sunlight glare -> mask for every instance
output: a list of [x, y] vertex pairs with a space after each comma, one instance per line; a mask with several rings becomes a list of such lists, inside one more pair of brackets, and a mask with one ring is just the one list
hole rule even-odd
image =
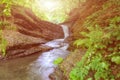
[[52, 8], [56, 7], [56, 3], [54, 2], [52, 2], [48, 1], [50, 2], [46, 2], [42, 5], [49, 10], [54, 9]]
[[46, 0], [42, 1], [44, 0], [39, 0], [39, 2], [37, 2], [38, 5], [46, 10], [51, 12], [58, 8], [59, 6], [60, 8], [59, 2], [57, 1], [52, 1], [48, 0], [44, 1]]

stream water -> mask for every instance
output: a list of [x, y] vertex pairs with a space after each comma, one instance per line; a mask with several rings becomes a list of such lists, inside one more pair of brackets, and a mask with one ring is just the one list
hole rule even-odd
[[68, 27], [64, 25], [61, 25], [62, 29], [63, 27], [64, 34], [64, 38], [62, 39], [57, 39], [49, 42], [44, 45], [49, 45], [47, 46], [53, 47], [53, 49], [49, 51], [45, 52], [44, 51], [41, 55], [39, 54], [35, 54], [30, 56], [14, 59], [6, 61], [0, 61], [0, 80], [50, 80], [49, 77], [50, 74], [54, 72], [55, 67], [57, 67], [57, 65], [53, 64], [54, 60], [58, 58], [59, 57], [65, 58], [69, 53], [70, 52], [65, 49], [67, 49], [69, 45], [66, 43], [64, 43], [64, 39], [68, 37], [69, 35]]

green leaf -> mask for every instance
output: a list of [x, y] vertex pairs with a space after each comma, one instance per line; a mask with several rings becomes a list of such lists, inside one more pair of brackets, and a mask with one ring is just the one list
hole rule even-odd
[[115, 64], [120, 64], [120, 56], [113, 56], [111, 59], [111, 61], [117, 63]]
[[78, 46], [77, 47], [84, 44], [86, 42], [83, 40], [79, 40], [81, 39], [77, 40], [74, 42], [74, 45]]
[[88, 78], [87, 80], [94, 80], [92, 78]]
[[56, 59], [56, 61], [55, 59], [53, 63], [56, 65], [60, 64], [63, 60], [64, 59], [60, 57]]

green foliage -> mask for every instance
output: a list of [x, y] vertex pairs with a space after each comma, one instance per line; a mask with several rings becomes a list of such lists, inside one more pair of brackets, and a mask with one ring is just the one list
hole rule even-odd
[[112, 5], [120, 5], [120, 1], [118, 0], [108, 0], [107, 3], [104, 4], [103, 7], [104, 10], [108, 8]]
[[111, 61], [117, 63], [115, 64], [120, 64], [120, 56], [113, 56], [111, 59]]
[[60, 64], [63, 60], [64, 59], [60, 57], [56, 59], [56, 61], [55, 59], [53, 63], [56, 65]]
[[0, 51], [2, 52], [2, 56], [5, 56], [6, 52], [7, 42], [5, 38], [4, 40], [4, 37], [2, 35], [2, 30], [0, 30]]
[[[43, 20], [49, 21], [55, 23], [61, 23], [65, 21], [68, 17], [68, 14], [70, 11], [71, 10], [74, 8], [79, 7], [77, 6], [81, 3], [79, 2], [85, 2], [85, 0], [79, 0], [81, 1], [77, 0], [73, 1], [75, 0], [68, 0], [70, 1], [66, 0], [56, 0], [58, 1], [54, 0], [0, 0], [0, 4], [5, 4], [5, 9], [3, 11], [4, 14], [9, 16], [11, 11], [10, 12], [11, 5], [19, 5], [30, 8], [37, 16]], [[49, 2], [47, 1], [51, 2], [49, 1], [54, 2], [58, 2], [59, 4], [51, 10], [50, 11], [45, 8], [44, 5], [45, 2]]]
[[16, 30], [16, 27], [11, 26], [10, 23], [9, 23], [5, 21], [0, 21], [0, 52], [3, 54], [0, 54], [4, 57], [6, 54], [6, 50], [8, 42], [7, 41], [4, 37], [2, 33], [3, 33], [3, 32], [2, 28], [8, 30]]
[[92, 78], [88, 78], [87, 80], [94, 80]]
[[1, 14], [0, 15], [10, 16], [11, 15], [11, 11], [10, 8], [11, 10], [12, 1], [8, 0], [1, 0], [0, 3], [1, 4], [5, 5], [5, 6]]
[[[108, 65], [107, 61], [105, 61], [100, 52], [96, 50], [105, 48], [107, 47], [103, 44], [99, 42], [102, 42], [103, 38], [109, 38], [105, 36], [104, 37], [104, 33], [101, 28], [97, 25], [94, 27], [88, 27], [88, 28], [90, 32], [88, 33], [84, 32], [80, 33], [85, 35], [83, 36], [87, 37], [84, 39], [80, 39], [76, 41], [75, 42], [74, 44], [78, 46], [82, 46], [88, 48], [87, 52], [86, 53], [82, 60], [82, 61], [77, 64], [77, 68], [79, 68], [79, 70], [76, 70], [76, 67], [70, 74], [70, 76], [71, 80], [84, 80], [88, 74], [90, 70], [96, 71], [94, 75], [94, 78], [97, 80], [99, 80], [101, 78], [106, 79], [110, 79], [108, 75], [110, 75], [109, 67], [109, 63]], [[76, 73], [74, 72], [73, 71], [76, 71]], [[80, 74], [75, 74], [78, 73]], [[73, 76], [74, 74], [74, 78]]]
[[[2, 28], [4, 28], [4, 27], [9, 25], [9, 24], [5, 22], [5, 19], [1, 19], [0, 24], [0, 52], [2, 56], [5, 56], [6, 52], [7, 42], [2, 33]], [[10, 11], [12, 3], [12, 1], [6, 0], [1, 0], [0, 3], [1, 6], [2, 4], [3, 8], [1, 10], [0, 16], [10, 16], [11, 15], [11, 11]]]
[[100, 78], [101, 78], [105, 79], [103, 80], [110, 79], [112, 78], [109, 78], [110, 74], [109, 68], [109, 64], [103, 60], [102, 56], [100, 55], [101, 56], [96, 55], [91, 61], [93, 61], [89, 63], [91, 64], [89, 64], [91, 69], [96, 71], [94, 76], [96, 80], [100, 80]]
[[[120, 17], [118, 16], [113, 17], [115, 18], [109, 19], [109, 26], [107, 26], [103, 28], [95, 22], [91, 22], [91, 20], [87, 20], [87, 21], [85, 25], [88, 30], [88, 32], [81, 32], [80, 34], [84, 36], [85, 38], [83, 39], [79, 39], [74, 42], [74, 46], [75, 45], [78, 47], [86, 48], [87, 50], [85, 54], [82, 59], [70, 73], [70, 79], [73, 80], [93, 80], [91, 79], [100, 80], [114, 80], [118, 77], [117, 76], [113, 76], [112, 72], [110, 68], [111, 64], [112, 66], [111, 62], [113, 62], [117, 65], [120, 64], [120, 43], [119, 45], [120, 39]], [[89, 74], [93, 74], [92, 78], [89, 78]], [[96, 15], [97, 17], [97, 14]]]
[[[81, 40], [81, 39], [75, 41], [74, 44], [78, 46], [81, 45], [83, 45], [85, 47], [89, 47], [95, 44], [95, 46], [98, 47], [100, 46], [97, 46], [96, 42], [97, 43], [101, 41], [100, 37], [101, 38], [103, 34], [103, 33], [101, 29], [97, 24], [94, 29], [94, 27], [89, 27], [89, 29], [91, 32], [89, 34], [85, 32], [81, 32], [81, 34], [87, 37], [87, 38]], [[86, 43], [87, 43], [87, 44], [86, 45]], [[104, 46], [103, 45], [103, 47], [104, 47]]]
[[[69, 11], [78, 6], [79, 2], [79, 0], [74, 0], [76, 1], [71, 0], [67, 1], [69, 0], [13, 0], [13, 3], [17, 5], [21, 5], [26, 7], [31, 8], [36, 15], [43, 20], [49, 21], [55, 23], [60, 23], [66, 20], [68, 17], [67, 13], [71, 12]], [[60, 4], [57, 4], [57, 6], [50, 10], [49, 10], [45, 7], [44, 6], [45, 1], [46, 2], [50, 2], [51, 1], [52, 2], [56, 2]], [[48, 6], [49, 8], [49, 5]]]

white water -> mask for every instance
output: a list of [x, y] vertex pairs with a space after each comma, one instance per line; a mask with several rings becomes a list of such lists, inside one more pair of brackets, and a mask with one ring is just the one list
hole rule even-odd
[[55, 47], [53, 48], [57, 47], [64, 46], [63, 43], [63, 42], [69, 35], [69, 30], [67, 26], [63, 25], [60, 26], [62, 27], [64, 34], [64, 38], [62, 39], [56, 39], [46, 43], [45, 45], [52, 47]]
[[[57, 39], [49, 42], [44, 45], [46, 45], [54, 48], [54, 49], [47, 52], [41, 53], [43, 54], [39, 56], [37, 60], [33, 62], [30, 66], [30, 73], [33, 73], [34, 74], [35, 72], [36, 76], [34, 77], [41, 75], [40, 77], [42, 78], [39, 80], [50, 80], [49, 77], [50, 74], [54, 72], [55, 67], [57, 67], [57, 65], [53, 64], [54, 60], [55, 60], [59, 57], [62, 57], [64, 59], [67, 55], [67, 54], [70, 52], [65, 49], [67, 49], [69, 45], [68, 44], [63, 42], [65, 38], [66, 39], [69, 35], [68, 27], [63, 25], [62, 26], [64, 34], [64, 38], [62, 39]], [[33, 64], [35, 65], [32, 65]]]
[[66, 39], [69, 35], [69, 30], [67, 26], [65, 25], [61, 25], [61, 26], [63, 29], [64, 35], [64, 39]]

